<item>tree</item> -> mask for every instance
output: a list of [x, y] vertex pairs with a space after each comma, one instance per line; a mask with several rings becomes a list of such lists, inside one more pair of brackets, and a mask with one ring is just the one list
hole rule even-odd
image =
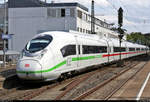
[[145, 45], [150, 45], [150, 36], [146, 36], [140, 32], [132, 32], [132, 33], [127, 35], [127, 41], [131, 41], [131, 42]]

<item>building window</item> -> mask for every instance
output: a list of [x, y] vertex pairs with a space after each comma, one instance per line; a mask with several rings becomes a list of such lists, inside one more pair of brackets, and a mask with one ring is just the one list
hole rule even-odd
[[86, 13], [86, 21], [88, 21], [88, 15]]
[[83, 33], [85, 33], [85, 29], [83, 29]]
[[56, 9], [53, 9], [49, 8], [48, 7], [47, 12], [48, 17], [56, 17]]
[[72, 8], [70, 10], [70, 15], [71, 17], [75, 17], [75, 10], [76, 9]]
[[82, 19], [82, 13], [79, 9], [77, 12], [78, 12], [78, 17]]
[[86, 30], [86, 33], [88, 33], [88, 30]]
[[78, 26], [77, 29], [78, 33], [80, 29]]
[[80, 32], [82, 32], [82, 28], [80, 28]]
[[61, 9], [61, 17], [65, 17], [65, 9]]
[[72, 55], [76, 55], [76, 45], [66, 45], [68, 46], [64, 46], [61, 50], [61, 52], [63, 56], [64, 57]]
[[86, 21], [86, 13], [83, 13], [82, 15], [82, 19]]

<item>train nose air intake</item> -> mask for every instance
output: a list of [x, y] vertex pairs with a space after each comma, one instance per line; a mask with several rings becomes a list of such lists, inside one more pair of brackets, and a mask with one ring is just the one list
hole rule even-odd
[[22, 60], [24, 61], [20, 61], [17, 66], [17, 75], [22, 79], [34, 80], [38, 80], [42, 79], [42, 72], [41, 74], [42, 67], [40, 63], [38, 61], [34, 60]]

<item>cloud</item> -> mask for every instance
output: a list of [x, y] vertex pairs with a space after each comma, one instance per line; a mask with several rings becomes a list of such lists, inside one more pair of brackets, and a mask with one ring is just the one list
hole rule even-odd
[[149, 7], [150, 5], [150, 0], [119, 0], [122, 2], [126, 5], [131, 6], [145, 7]]
[[[110, 15], [107, 15], [103, 16], [95, 16], [102, 20], [104, 19], [108, 22], [112, 23], [112, 22], [116, 24], [118, 23], [118, 17], [116, 16]], [[127, 20], [129, 19], [124, 18], [123, 20], [123, 24], [126, 25], [135, 25], [138, 24], [132, 21]]]
[[[147, 25], [143, 24], [141, 26], [141, 24], [137, 22], [131, 21], [128, 19], [124, 18], [123, 20], [123, 24], [122, 28], [126, 29], [128, 33], [136, 31], [134, 32], [140, 32], [140, 31], [144, 32], [148, 32], [148, 30], [144, 30], [142, 29], [145, 28], [147, 29], [148, 27], [147, 28], [148, 24]], [[104, 15], [102, 16], [95, 16], [98, 18], [103, 21], [104, 21], [104, 18], [107, 22], [111, 23], [115, 23], [115, 26], [113, 27], [118, 27], [118, 17], [117, 16], [109, 15]]]
[[95, 3], [100, 6], [106, 7], [110, 5], [108, 1], [106, 0], [95, 0]]

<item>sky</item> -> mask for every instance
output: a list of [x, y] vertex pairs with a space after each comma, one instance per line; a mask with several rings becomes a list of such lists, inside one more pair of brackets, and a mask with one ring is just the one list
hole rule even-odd
[[[115, 23], [114, 27], [118, 27], [118, 21], [117, 23], [118, 15], [118, 11], [117, 11], [121, 6], [123, 9], [123, 24], [122, 28], [127, 30], [128, 33], [135, 32], [150, 33], [150, 0], [94, 0], [95, 2], [95, 15], [102, 20], [106, 19], [106, 22], [111, 23]], [[86, 7], [89, 8], [89, 12], [91, 9], [91, 0], [52, 0], [57, 3], [58, 2], [76, 2], [80, 3]], [[5, 0], [0, 0], [0, 4], [1, 3]], [[47, 0], [47, 2], [51, 2], [51, 0]]]

